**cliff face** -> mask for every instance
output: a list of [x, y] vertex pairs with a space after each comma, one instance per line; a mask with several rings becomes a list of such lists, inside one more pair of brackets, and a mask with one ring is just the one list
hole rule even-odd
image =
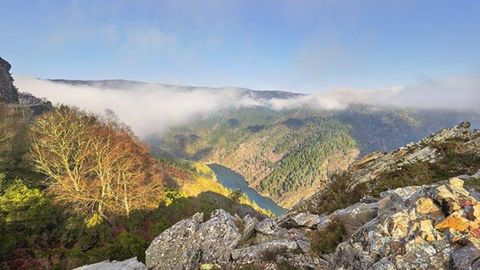
[[7, 61], [0, 57], [0, 102], [6, 103], [11, 105], [11, 106], [30, 109], [34, 115], [40, 114], [53, 108], [51, 102], [47, 100], [38, 98], [28, 93], [19, 93], [17, 89], [14, 85], [12, 76], [10, 74], [11, 65]]
[[16, 88], [13, 84], [13, 79], [10, 74], [11, 65], [6, 61], [2, 58], [0, 56], [0, 100], [5, 102], [8, 103], [17, 103], [18, 101], [18, 93]]

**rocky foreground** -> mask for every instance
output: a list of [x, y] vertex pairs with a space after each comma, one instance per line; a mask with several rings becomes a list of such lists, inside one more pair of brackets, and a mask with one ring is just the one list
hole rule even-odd
[[480, 269], [480, 194], [464, 186], [480, 182], [480, 172], [470, 176], [464, 175], [430, 185], [399, 188], [381, 193], [379, 200], [371, 203], [358, 203], [327, 215], [316, 215], [305, 212], [291, 213], [276, 220], [266, 219], [260, 221], [247, 215], [242, 218], [231, 215], [221, 209], [214, 211], [209, 219], [205, 220], [204, 216], [200, 213], [179, 222], [159, 235], [146, 251], [146, 266], [133, 259], [122, 262], [105, 262], [80, 268], [84, 270], [97, 269], [310, 269]]

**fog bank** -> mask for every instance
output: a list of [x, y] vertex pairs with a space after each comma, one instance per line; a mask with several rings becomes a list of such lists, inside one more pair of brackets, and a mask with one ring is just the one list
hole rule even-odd
[[44, 97], [56, 104], [58, 103], [75, 106], [90, 112], [101, 114], [107, 109], [113, 110], [118, 116], [121, 121], [131, 126], [135, 133], [141, 136], [154, 132], [163, 132], [174, 126], [183, 124], [195, 116], [201, 116], [217, 110], [234, 107], [258, 105], [257, 101], [247, 97], [241, 97], [239, 92], [234, 89], [227, 89], [220, 91], [215, 91], [211, 89], [197, 88], [188, 92], [184, 88], [168, 87], [135, 86], [128, 89], [119, 89], [82, 86], [77, 86], [20, 76], [15, 76], [15, 83], [19, 90], [31, 93], [38, 97]]
[[358, 89], [350, 88], [334, 89], [301, 96], [286, 98], [256, 98], [239, 88], [212, 88], [171, 86], [156, 84], [134, 83], [127, 83], [121, 87], [114, 85], [74, 85], [37, 79], [24, 76], [14, 76], [16, 85], [20, 91], [29, 92], [39, 97], [46, 97], [54, 103], [59, 103], [76, 106], [87, 111], [101, 114], [107, 109], [111, 109], [119, 116], [120, 120], [131, 126], [138, 135], [144, 136], [154, 132], [159, 133], [167, 131], [171, 127], [184, 124], [196, 116], [204, 116], [222, 109], [250, 106], [265, 106], [276, 110], [300, 108], [309, 108], [323, 110], [344, 109], [353, 103], [359, 103], [380, 106], [413, 107], [411, 108], [472, 110], [479, 111], [480, 105], [480, 76], [469, 76], [453, 78], [442, 80], [424, 80], [408, 86], [397, 86], [385, 89]]
[[379, 106], [391, 106], [404, 108], [433, 109], [472, 110], [479, 112], [480, 108], [480, 75], [476, 76], [468, 76], [445, 79], [428, 79], [422, 80], [414, 84], [405, 86], [395, 86], [384, 89], [359, 89], [353, 88], [333, 89], [328, 91], [318, 92], [310, 95], [297, 97], [285, 100], [280, 100], [276, 99], [271, 101], [272, 107], [277, 109], [294, 108], [307, 106], [312, 108], [331, 109], [345, 109], [349, 104], [358, 103]]

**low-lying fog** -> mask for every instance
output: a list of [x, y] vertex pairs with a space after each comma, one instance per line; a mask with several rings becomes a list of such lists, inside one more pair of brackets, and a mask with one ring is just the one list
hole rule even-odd
[[173, 126], [186, 123], [195, 116], [204, 115], [224, 108], [260, 105], [279, 110], [287, 108], [307, 107], [324, 110], [343, 109], [353, 103], [361, 103], [373, 105], [407, 107], [433, 109], [437, 108], [480, 111], [480, 76], [467, 76], [438, 80], [434, 79], [424, 80], [411, 85], [403, 86], [396, 86], [386, 89], [360, 89], [348, 88], [328, 90], [290, 98], [256, 99], [244, 94], [243, 90], [236, 88], [211, 88], [171, 86], [156, 84], [128, 84], [128, 87], [114, 87], [79, 85], [72, 85], [24, 76], [14, 76], [16, 85], [20, 91], [31, 93], [39, 97], [44, 97], [55, 103], [61, 103], [75, 106], [88, 111], [101, 114], [107, 109], [111, 109], [140, 136], [148, 135], [153, 132], [163, 132]]

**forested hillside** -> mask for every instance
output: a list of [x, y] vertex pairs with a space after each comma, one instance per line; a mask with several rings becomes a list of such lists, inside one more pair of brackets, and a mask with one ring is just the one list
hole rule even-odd
[[330, 176], [344, 170], [357, 158], [373, 151], [388, 151], [407, 143], [417, 140], [435, 131], [468, 119], [477, 124], [480, 118], [477, 113], [442, 110], [425, 110], [382, 108], [363, 105], [352, 105], [347, 110], [331, 111], [320, 111], [308, 109], [274, 110], [260, 106], [234, 109], [213, 113], [205, 118], [196, 119], [188, 124], [174, 129], [167, 133], [151, 137], [149, 141], [159, 155], [171, 155], [187, 159], [220, 164], [242, 174], [257, 191], [272, 198], [281, 205], [288, 208], [326, 184]]
[[[318, 214], [329, 213], [362, 200], [366, 202], [379, 197], [381, 193], [390, 189], [400, 188], [408, 186], [418, 186], [431, 184], [439, 178], [447, 178], [463, 174], [473, 175], [480, 171], [480, 130], [470, 130], [470, 122], [464, 122], [453, 127], [445, 129], [423, 139], [418, 142], [409, 144], [394, 151], [386, 153], [374, 152], [358, 160], [352, 164], [348, 171], [333, 176], [332, 182], [324, 189], [317, 192], [309, 198], [303, 200], [294, 207], [293, 211], [306, 211]], [[478, 181], [471, 181], [468, 187], [478, 188]]]

